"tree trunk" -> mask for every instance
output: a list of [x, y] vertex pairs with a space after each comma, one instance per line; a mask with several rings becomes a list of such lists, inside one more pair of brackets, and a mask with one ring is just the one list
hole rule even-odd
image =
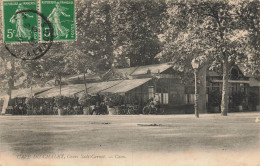
[[59, 83], [60, 93], [60, 97], [61, 95], [61, 79], [62, 79], [60, 75], [60, 79], [59, 77], [60, 80]]
[[87, 6], [88, 10], [86, 18], [87, 22], [87, 26], [85, 27], [89, 28], [91, 22], [91, 18], [92, 6], [92, 1], [88, 1]]
[[223, 81], [222, 92], [221, 109], [221, 115], [223, 116], [227, 116], [228, 110], [229, 94], [229, 89], [228, 80], [229, 78], [228, 73], [229, 67], [228, 60], [228, 56], [224, 56], [223, 71]]
[[15, 70], [15, 66], [13, 61], [9, 62], [11, 63], [11, 67], [9, 73], [8, 84], [8, 88], [7, 93], [10, 97], [11, 100], [12, 91], [14, 88], [14, 82]]
[[84, 71], [84, 79], [85, 91], [86, 96], [87, 94], [87, 86], [85, 73]]
[[204, 65], [199, 71], [198, 75], [199, 83], [199, 96], [198, 105], [199, 113], [207, 113], [206, 103], [207, 101], [206, 92], [207, 94], [206, 85], [206, 73], [207, 65]]
[[198, 69], [195, 69], [194, 73], [195, 83], [195, 101], [194, 105], [195, 115], [196, 118], [199, 118], [199, 114], [198, 101], [199, 98], [198, 89], [197, 81]]
[[107, 4], [106, 4], [104, 9], [105, 17], [105, 33], [106, 43], [105, 50], [107, 51], [105, 51], [108, 56], [109, 56], [110, 68], [112, 68], [114, 64], [113, 65], [114, 61], [115, 58], [113, 54], [113, 49], [112, 34], [111, 35], [112, 30], [111, 15], [110, 17], [111, 11], [111, 7], [108, 1]]

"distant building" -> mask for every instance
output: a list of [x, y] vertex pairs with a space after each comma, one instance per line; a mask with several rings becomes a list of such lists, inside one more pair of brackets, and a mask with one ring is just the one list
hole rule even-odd
[[[234, 66], [230, 69], [229, 74], [229, 107], [231, 111], [236, 111], [238, 110], [243, 111], [247, 110], [254, 111], [258, 109], [260, 102], [260, 81], [259, 81], [251, 75], [245, 72], [245, 69], [241, 66]], [[222, 75], [215, 72], [208, 72], [207, 77], [207, 90], [208, 94], [218, 91], [221, 92], [222, 88]]]
[[[137, 87], [129, 93], [127, 98], [138, 98], [138, 101], [145, 101], [152, 97], [158, 95], [163, 106], [172, 110], [172, 113], [192, 113], [193, 109], [194, 101], [194, 83], [184, 84], [178, 76], [177, 72], [173, 69], [173, 65], [170, 63], [162, 63], [164, 64], [159, 64], [118, 69], [117, 70], [121, 75], [125, 76], [125, 79], [136, 80], [134, 79], [152, 78], [149, 82], [144, 85]], [[229, 105], [230, 111], [254, 111], [259, 110], [260, 100], [260, 82], [251, 75], [246, 73], [244, 68], [240, 66], [234, 66], [230, 69], [229, 76]], [[220, 106], [222, 87], [222, 75], [218, 73], [211, 71], [206, 71], [206, 87], [207, 105], [207, 112], [220, 112]], [[217, 110], [213, 108], [213, 107], [218, 107]], [[116, 79], [117, 78], [109, 77], [112, 79]]]

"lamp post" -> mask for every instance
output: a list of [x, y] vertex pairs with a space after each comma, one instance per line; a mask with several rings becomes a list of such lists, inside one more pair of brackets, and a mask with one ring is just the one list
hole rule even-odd
[[193, 59], [191, 63], [192, 65], [192, 67], [194, 70], [195, 86], [195, 100], [194, 107], [195, 113], [195, 117], [199, 118], [198, 103], [198, 96], [199, 98], [198, 91], [197, 80], [197, 76], [199, 65], [199, 61], [195, 59]]

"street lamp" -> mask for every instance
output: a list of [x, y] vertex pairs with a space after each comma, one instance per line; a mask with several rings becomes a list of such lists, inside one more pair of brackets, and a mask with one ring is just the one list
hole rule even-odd
[[192, 67], [194, 70], [195, 86], [195, 104], [194, 102], [195, 115], [198, 119], [199, 118], [198, 103], [198, 96], [199, 98], [198, 91], [197, 80], [197, 76], [199, 65], [199, 61], [195, 59], [193, 59], [191, 63], [192, 65]]

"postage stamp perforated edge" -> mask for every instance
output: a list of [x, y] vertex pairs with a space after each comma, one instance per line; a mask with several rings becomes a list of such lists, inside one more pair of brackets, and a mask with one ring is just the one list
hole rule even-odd
[[[31, 1], [35, 1], [36, 5], [36, 10], [39, 11], [38, 0], [2, 0], [1, 4], [2, 16], [1, 21], [2, 19], [2, 27], [1, 25], [2, 30], [2, 34], [3, 40], [2, 38], [3, 43], [11, 45], [18, 45], [22, 43], [30, 43], [27, 41], [18, 41], [10, 42], [6, 42], [5, 37], [6, 33], [5, 35], [5, 21], [4, 16], [5, 18], [4, 9], [4, 2], [14, 2], [18, 1], [22, 2]], [[38, 42], [40, 42], [40, 35], [39, 22], [39, 18], [37, 20], [38, 37]], [[40, 16], [36, 16], [38, 17]]]
[[[28, 41], [24, 41], [6, 42], [5, 39], [5, 28], [4, 15], [5, 17], [4, 10], [4, 2], [8, 2], [21, 1], [21, 2], [26, 1], [35, 1], [33, 0], [2, 0], [1, 4], [2, 16], [1, 21], [2, 19], [2, 27], [1, 25], [2, 31], [3, 43], [14, 45], [20, 44], [23, 43], [28, 43]], [[56, 42], [77, 41], [77, 29], [76, 12], [75, 13], [76, 5], [76, 0], [71, 0], [74, 4], [74, 16], [73, 18], [75, 31], [75, 39], [66, 39], [54, 40], [51, 42]], [[38, 42], [41, 43], [45, 43], [49, 41], [43, 41], [42, 38], [42, 25], [41, 27], [42, 22], [42, 18], [38, 15], [37, 17], [37, 21], [38, 37]], [[35, 0], [36, 4], [36, 8], [38, 12], [41, 12], [41, 1], [43, 0]]]
[[[69, 1], [73, 1], [74, 5], [73, 11], [74, 13], [74, 17], [73, 17], [75, 32], [74, 30], [75, 34], [75, 39], [62, 39], [56, 40], [54, 38], [52, 42], [54, 43], [59, 42], [65, 42], [67, 41], [72, 42], [77, 41], [77, 25], [76, 16], [76, 12], [75, 10], [77, 6], [76, 5], [76, 0], [71, 0]], [[40, 42], [47, 42], [42, 39], [42, 28], [41, 23], [42, 25], [42, 20], [43, 19], [39, 18], [40, 19], [39, 23], [40, 33], [41, 37], [40, 35]], [[37, 0], [38, 2], [38, 8], [39, 6], [38, 10], [42, 13], [42, 6], [41, 4], [42, 0]]]

